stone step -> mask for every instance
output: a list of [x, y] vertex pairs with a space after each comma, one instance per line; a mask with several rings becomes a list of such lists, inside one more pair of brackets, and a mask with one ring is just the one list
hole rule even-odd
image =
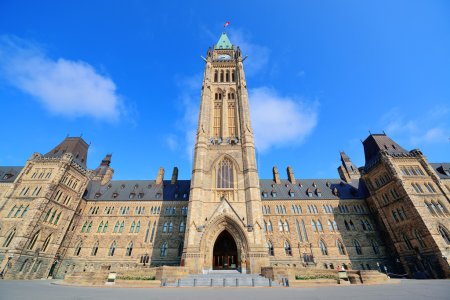
[[169, 283], [164, 286], [179, 287], [262, 287], [279, 286], [277, 283], [273, 282], [266, 278], [256, 274], [242, 274], [237, 274], [191, 274], [184, 278], [180, 279], [174, 283]]

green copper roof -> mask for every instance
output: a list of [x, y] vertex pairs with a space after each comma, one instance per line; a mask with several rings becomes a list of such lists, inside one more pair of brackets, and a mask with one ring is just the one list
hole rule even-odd
[[215, 47], [215, 49], [232, 49], [233, 47], [233, 46], [230, 41], [226, 34], [227, 33], [222, 33], [222, 34], [218, 42]]

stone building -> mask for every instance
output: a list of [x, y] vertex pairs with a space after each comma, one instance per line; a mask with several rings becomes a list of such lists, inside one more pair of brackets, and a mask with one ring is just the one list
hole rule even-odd
[[386, 266], [390, 272], [406, 273], [410, 276], [449, 277], [450, 272], [447, 258], [450, 254], [449, 212], [450, 163], [430, 163], [419, 150], [407, 151], [384, 134], [371, 134], [363, 143], [366, 163], [358, 169], [343, 151], [338, 172], [340, 179], [297, 179], [291, 167], [286, 168], [286, 179], [282, 179], [277, 168], [273, 167], [273, 179], [259, 179], [255, 158], [255, 149], [243, 63], [245, 59], [240, 49], [232, 44], [224, 32], [217, 44], [207, 51], [191, 180], [178, 180], [178, 168], [173, 169], [170, 179], [165, 179], [165, 169], [159, 168], [155, 180], [114, 180], [110, 154], [106, 156], [95, 170], [87, 169], [88, 145], [81, 137], [68, 137], [46, 154], [34, 153], [22, 167], [0, 167], [0, 270], [5, 278], [33, 278], [60, 277], [77, 272], [105, 269], [122, 270], [164, 265], [181, 266], [193, 273], [200, 273], [215, 269], [236, 269], [244, 273], [260, 273], [262, 267], [273, 266], [334, 269], [340, 266], [353, 269], [378, 269]]

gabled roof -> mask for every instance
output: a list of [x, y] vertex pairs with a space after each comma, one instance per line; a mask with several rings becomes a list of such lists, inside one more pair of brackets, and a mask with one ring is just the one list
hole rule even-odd
[[14, 182], [18, 175], [21, 171], [24, 168], [21, 166], [0, 166], [0, 183], [10, 183]]
[[74, 157], [78, 164], [86, 168], [87, 161], [87, 157], [89, 145], [80, 137], [66, 137], [63, 141], [50, 151], [43, 156], [46, 157], [62, 157], [66, 153], [71, 153]]
[[230, 41], [226, 33], [222, 33], [221, 37], [220, 38], [215, 47], [215, 49], [233, 49], [233, 46]]
[[380, 151], [385, 151], [391, 155], [398, 155], [403, 154], [407, 155], [410, 153], [402, 147], [385, 134], [370, 134], [363, 142], [365, 158], [365, 164], [366, 168], [377, 158]]

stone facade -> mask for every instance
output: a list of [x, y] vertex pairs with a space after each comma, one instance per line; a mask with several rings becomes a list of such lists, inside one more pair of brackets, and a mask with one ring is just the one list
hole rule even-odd
[[179, 266], [171, 270], [178, 274], [207, 272], [212, 269], [236, 269], [248, 273], [260, 273], [270, 267], [302, 269], [335, 269], [341, 266], [356, 270], [388, 268], [389, 272], [406, 273], [410, 276], [449, 277], [448, 255], [450, 242], [449, 224], [450, 164], [431, 164], [419, 150], [406, 151], [384, 134], [371, 134], [364, 142], [366, 165], [358, 169], [346, 154], [342, 153], [338, 179], [296, 179], [292, 167], [286, 167], [287, 179], [281, 178], [277, 168], [273, 168], [273, 179], [259, 179], [255, 157], [255, 150], [241, 49], [231, 44], [224, 33], [218, 43], [207, 51], [191, 180], [178, 180], [178, 168], [174, 168], [170, 180], [164, 180], [165, 170], [159, 169], [155, 180], [113, 180], [114, 170], [110, 167], [112, 155], [106, 155], [96, 170], [89, 170], [86, 165], [88, 146], [82, 138], [68, 137], [47, 154], [34, 153], [23, 167], [0, 167], [0, 270], [5, 278], [27, 279], [53, 277], [76, 276], [81, 272], [87, 274], [104, 273], [108, 271], [140, 272], [154, 266]]

